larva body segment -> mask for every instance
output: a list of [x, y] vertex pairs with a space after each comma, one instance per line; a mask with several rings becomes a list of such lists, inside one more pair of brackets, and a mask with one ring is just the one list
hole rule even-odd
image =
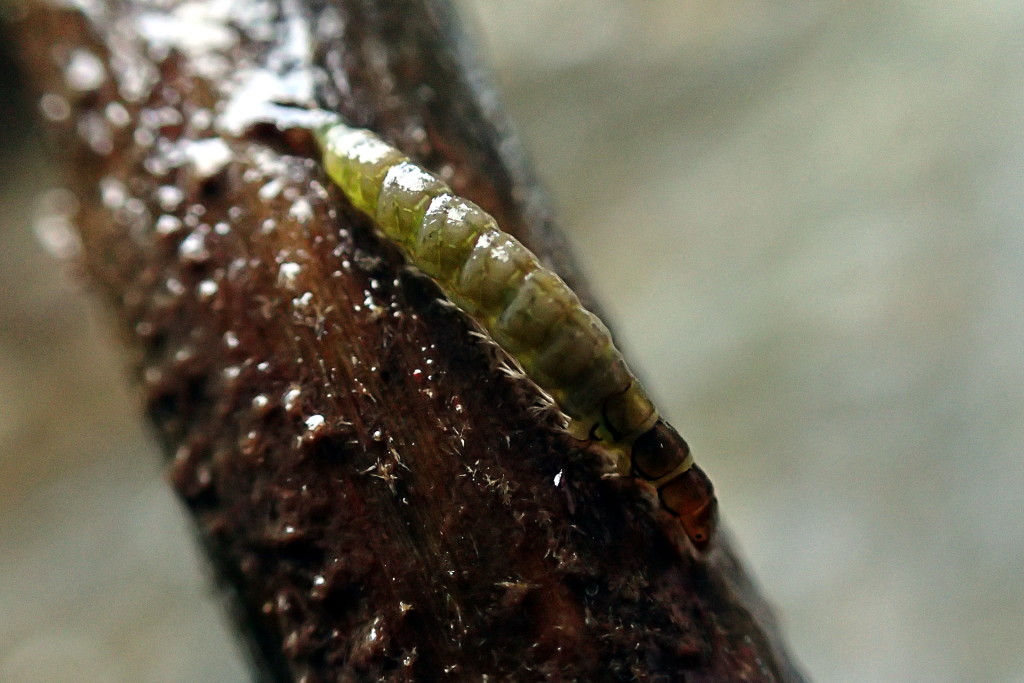
[[370, 132], [365, 130], [333, 125], [322, 129], [321, 147], [339, 152], [324, 155], [325, 172], [343, 189], [355, 208], [371, 216], [376, 216], [378, 200], [384, 179], [389, 170], [398, 163], [407, 159], [400, 151], [389, 145]]
[[540, 377], [546, 378], [545, 384], [566, 388], [574, 386], [584, 373], [597, 362], [607, 348], [611, 347], [611, 339], [606, 327], [592, 314], [581, 307], [565, 311], [559, 325], [555, 325], [533, 359], [534, 372]]
[[[620, 353], [613, 345], [604, 351], [603, 357], [599, 358], [583, 377], [567, 390], [563, 401], [569, 411], [582, 414], [589, 414], [600, 410], [602, 404], [615, 399], [607, 398], [623, 395], [634, 385], [634, 380]], [[613, 438], [611, 433], [604, 438]]]
[[418, 233], [431, 200], [438, 195], [450, 194], [450, 188], [442, 181], [409, 161], [402, 161], [389, 168], [383, 179], [375, 212], [371, 213], [375, 218], [377, 226], [385, 236], [406, 248], [407, 254], [411, 252], [410, 248]]
[[492, 335], [498, 343], [519, 359], [522, 364], [529, 362], [524, 360], [543, 344], [554, 327], [564, 316], [566, 311], [580, 304], [575, 295], [552, 271], [538, 268], [526, 276], [512, 299], [501, 314], [496, 318]]
[[461, 269], [452, 287], [461, 300], [467, 301], [467, 312], [473, 315], [486, 318], [486, 327], [490, 330], [509, 303], [525, 277], [540, 266], [533, 254], [514, 238], [499, 230], [490, 230], [479, 237]]
[[494, 219], [473, 203], [454, 195], [446, 184], [370, 132], [332, 122], [314, 132], [323, 154], [325, 171], [357, 209], [373, 217], [379, 231], [399, 246], [410, 263], [437, 282], [448, 298], [479, 322], [497, 343], [518, 361], [527, 375], [554, 398], [573, 423], [573, 432], [582, 438], [599, 440], [607, 451], [617, 454], [619, 472], [640, 477], [656, 487], [662, 505], [677, 517], [694, 546], [701, 550], [710, 540], [716, 521], [717, 504], [710, 481], [693, 461], [687, 444], [660, 416], [635, 376], [630, 372], [603, 322], [582, 306], [577, 296], [556, 274], [541, 266], [536, 256], [512, 236], [500, 230]]
[[631, 441], [651, 429], [660, 418], [654, 405], [640, 384], [634, 381], [627, 390], [621, 393], [610, 395], [604, 404], [603, 416], [609, 430], [614, 438]]
[[481, 235], [498, 229], [495, 221], [479, 208], [460, 198], [450, 194], [441, 194], [433, 199], [428, 207], [411, 248], [418, 256], [417, 267], [444, 287], [451, 284]]

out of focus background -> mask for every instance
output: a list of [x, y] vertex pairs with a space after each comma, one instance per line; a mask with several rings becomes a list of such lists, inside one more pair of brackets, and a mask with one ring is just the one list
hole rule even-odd
[[[676, 0], [462, 0], [504, 91], [504, 100], [559, 208], [559, 215], [628, 355], [716, 483], [729, 529], [781, 620], [792, 650], [811, 678], [832, 681], [1024, 681], [1024, 5], [1003, 0], [891, 2], [721, 0], [683, 3]], [[36, 191], [53, 183], [7, 81], [0, 102], [0, 575], [0, 681], [245, 681], [248, 677], [190, 541], [186, 520], [169, 492], [99, 307], [49, 252], [67, 250], [46, 223], [32, 220]]]

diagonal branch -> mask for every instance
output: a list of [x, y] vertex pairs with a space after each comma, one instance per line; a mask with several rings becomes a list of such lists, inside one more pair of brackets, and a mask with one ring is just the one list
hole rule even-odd
[[170, 459], [170, 479], [193, 515], [204, 547], [235, 597], [239, 625], [266, 680], [564, 680], [799, 680], [763, 604], [722, 539], [704, 560], [679, 555], [631, 480], [602, 477], [600, 463], [571, 447], [531, 383], [501, 370], [501, 355], [400, 258], [327, 182], [316, 160], [282, 139], [228, 134], [221, 124], [226, 112], [260, 99], [334, 108], [353, 124], [373, 128], [489, 211], [579, 290], [582, 286], [536, 182], [450, 7], [440, 0], [359, 0], [160, 4], [127, 0], [73, 10], [36, 5], [16, 28], [80, 208], [76, 217], [90, 273], [110, 303], [133, 357], [152, 421]]

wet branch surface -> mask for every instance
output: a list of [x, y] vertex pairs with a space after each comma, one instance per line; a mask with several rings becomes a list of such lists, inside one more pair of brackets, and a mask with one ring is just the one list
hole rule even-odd
[[565, 277], [593, 307], [484, 74], [448, 5], [431, 0], [239, 2], [233, 4], [113, 2], [72, 9], [35, 5], [13, 27], [78, 206], [74, 213], [89, 274], [113, 308], [153, 423], [170, 459], [169, 477], [193, 516], [204, 548], [233, 598], [239, 631], [252, 650], [258, 676], [269, 681], [395, 680], [799, 680], [767, 611], [721, 536], [705, 559], [682, 554], [637, 482], [603, 475], [599, 457], [574, 449], [530, 382], [502, 370], [504, 358], [428, 281], [414, 273], [327, 181], [313, 155], [280, 136], [226, 135], [216, 123], [229, 102], [253, 96], [332, 108], [354, 125], [370, 127], [449, 181], [456, 192], [479, 203]]

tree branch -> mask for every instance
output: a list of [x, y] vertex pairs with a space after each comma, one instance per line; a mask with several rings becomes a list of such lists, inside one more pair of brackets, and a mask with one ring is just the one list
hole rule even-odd
[[326, 180], [317, 162], [286, 140], [226, 135], [217, 123], [224, 110], [255, 97], [336, 109], [353, 125], [368, 126], [447, 179], [456, 191], [480, 204], [566, 278], [592, 307], [536, 182], [450, 6], [437, 0], [239, 2], [231, 6], [193, 1], [166, 8], [138, 0], [84, 5], [82, 12], [37, 5], [17, 25], [26, 60], [80, 206], [76, 216], [89, 272], [111, 304], [131, 352], [152, 421], [170, 458], [170, 479], [193, 515], [205, 548], [235, 598], [239, 626], [266, 680], [633, 680], [799, 680], [767, 610], [721, 537], [705, 559], [679, 555], [634, 481], [602, 476], [599, 460], [572, 447], [530, 383], [500, 371], [502, 354], [438, 296], [436, 286], [412, 272]]

